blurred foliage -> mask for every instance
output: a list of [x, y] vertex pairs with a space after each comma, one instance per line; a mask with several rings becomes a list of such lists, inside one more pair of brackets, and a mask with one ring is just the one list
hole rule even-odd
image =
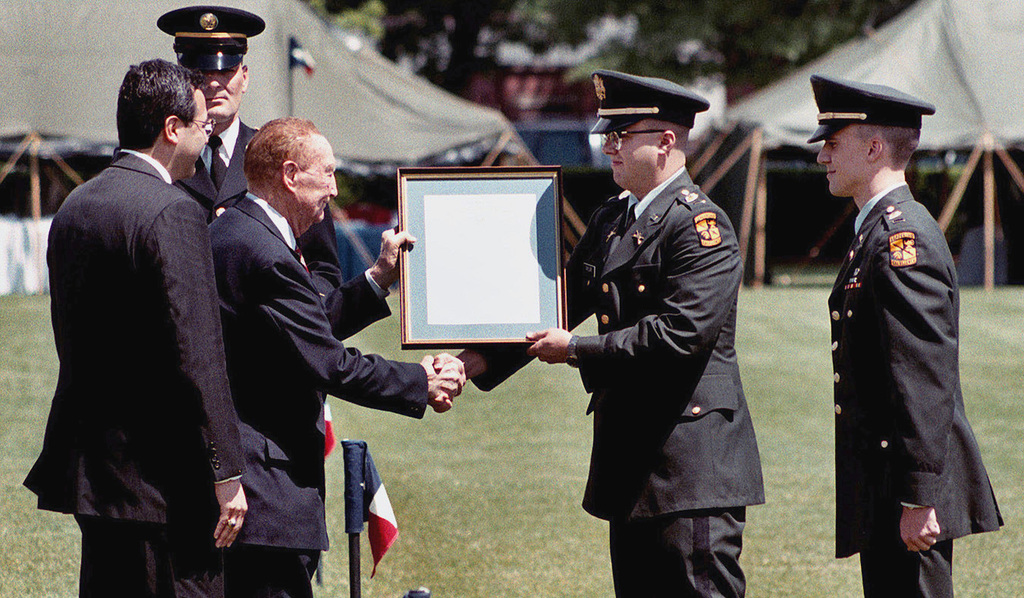
[[726, 74], [730, 88], [742, 92], [761, 86], [818, 57], [845, 40], [869, 32], [913, 4], [914, 0], [647, 0], [389, 0], [305, 0], [340, 25], [360, 32], [377, 41], [383, 54], [452, 92], [462, 92], [472, 73], [492, 69], [496, 44], [506, 40], [524, 42], [537, 53], [560, 44], [577, 46], [591, 40], [600, 23], [610, 23], [632, 33], [608, 36], [595, 56], [572, 70], [569, 76], [584, 77], [596, 68], [608, 68], [684, 81], [707, 75]]
[[610, 43], [594, 59], [575, 68], [575, 74], [585, 76], [595, 68], [606, 68], [684, 81], [707, 75], [725, 74], [731, 88], [743, 90], [759, 87], [820, 56], [837, 45], [859, 34], [868, 33], [911, 5], [915, 0], [688, 0], [681, 2], [674, 0], [520, 0], [530, 8], [523, 14], [545, 14], [551, 17], [543, 26], [543, 32], [551, 42], [581, 43], [588, 38], [597, 22], [605, 16], [613, 16], [623, 23], [635, 24], [636, 34], [630, 43]]

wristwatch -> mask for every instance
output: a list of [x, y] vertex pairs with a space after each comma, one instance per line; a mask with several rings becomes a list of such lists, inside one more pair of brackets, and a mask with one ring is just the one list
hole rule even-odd
[[572, 335], [568, 343], [567, 348], [566, 364], [577, 369], [578, 365], [578, 359], [576, 351], [579, 337], [575, 335]]

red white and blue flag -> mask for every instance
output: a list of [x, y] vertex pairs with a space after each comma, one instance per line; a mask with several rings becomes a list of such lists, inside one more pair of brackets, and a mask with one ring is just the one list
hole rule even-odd
[[292, 69], [300, 67], [304, 69], [307, 75], [313, 75], [316, 64], [311, 54], [306, 50], [301, 45], [295, 37], [289, 37], [289, 67]]
[[324, 406], [325, 434], [324, 459], [326, 459], [336, 446], [337, 442], [333, 427], [332, 416], [329, 404], [328, 405], [325, 399]]
[[342, 440], [345, 464], [345, 491], [346, 533], [357, 534], [362, 532], [364, 523], [368, 523], [369, 529], [368, 534], [374, 565], [371, 574], [372, 578], [381, 559], [398, 537], [397, 521], [386, 491], [367, 448], [365, 441], [353, 440]]

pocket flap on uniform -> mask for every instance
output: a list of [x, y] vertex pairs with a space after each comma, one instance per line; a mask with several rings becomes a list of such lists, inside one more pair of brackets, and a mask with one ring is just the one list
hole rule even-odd
[[738, 406], [738, 397], [732, 376], [728, 374], [712, 374], [703, 376], [695, 389], [691, 398], [681, 414], [682, 416], [696, 419], [713, 411], [735, 411]]

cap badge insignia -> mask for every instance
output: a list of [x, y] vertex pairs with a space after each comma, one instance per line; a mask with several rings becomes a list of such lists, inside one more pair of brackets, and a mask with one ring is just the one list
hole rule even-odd
[[200, 16], [199, 20], [199, 24], [204, 30], [209, 31], [214, 29], [219, 25], [219, 21], [216, 15], [208, 12]]
[[893, 267], [901, 267], [914, 265], [917, 261], [916, 237], [914, 232], [904, 231], [889, 236], [890, 265]]
[[717, 224], [717, 215], [713, 212], [704, 212], [694, 217], [695, 228], [700, 239], [701, 245], [705, 247], [713, 247], [719, 245], [722, 241], [721, 234]]
[[604, 101], [606, 98], [606, 92], [603, 81], [602, 77], [599, 75], [594, 75], [593, 80], [596, 95], [599, 101]]

